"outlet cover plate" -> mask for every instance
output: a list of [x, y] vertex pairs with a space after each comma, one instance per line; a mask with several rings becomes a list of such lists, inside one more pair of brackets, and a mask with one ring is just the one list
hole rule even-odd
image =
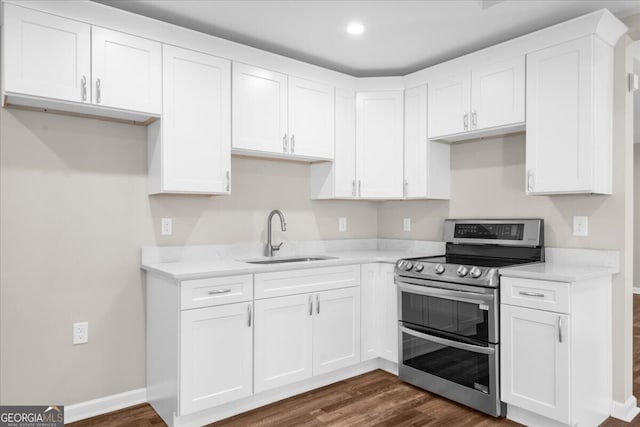
[[580, 237], [588, 237], [588, 216], [573, 216], [573, 235]]

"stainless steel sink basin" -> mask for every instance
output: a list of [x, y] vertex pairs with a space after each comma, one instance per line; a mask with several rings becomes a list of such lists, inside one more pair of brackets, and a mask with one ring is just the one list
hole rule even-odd
[[310, 256], [306, 257], [297, 257], [279, 258], [267, 259], [247, 260], [243, 262], [254, 264], [275, 264], [286, 263], [303, 262], [318, 261], [323, 260], [336, 259], [336, 257], [322, 256]]

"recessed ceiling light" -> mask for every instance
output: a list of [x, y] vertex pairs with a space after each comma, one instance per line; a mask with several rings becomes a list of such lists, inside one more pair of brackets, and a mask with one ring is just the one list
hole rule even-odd
[[346, 30], [349, 34], [356, 35], [362, 34], [364, 32], [365, 28], [363, 24], [359, 22], [352, 22], [350, 23], [349, 23], [346, 29]]

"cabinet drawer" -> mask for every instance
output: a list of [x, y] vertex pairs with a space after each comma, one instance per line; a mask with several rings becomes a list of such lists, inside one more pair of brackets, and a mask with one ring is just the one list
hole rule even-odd
[[274, 297], [348, 287], [356, 286], [360, 285], [360, 265], [348, 265], [350, 266], [329, 267], [277, 272], [258, 274], [255, 275], [255, 299]]
[[500, 282], [501, 290], [501, 303], [530, 308], [539, 309], [563, 313], [570, 313], [570, 304], [569, 283], [516, 278], [502, 277]]
[[233, 303], [249, 301], [253, 298], [253, 286], [252, 275], [235, 276], [189, 280], [181, 282], [181, 309], [189, 309]]

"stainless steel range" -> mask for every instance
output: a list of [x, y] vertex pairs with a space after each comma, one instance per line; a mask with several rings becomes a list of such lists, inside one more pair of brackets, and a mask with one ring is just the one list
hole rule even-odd
[[445, 220], [444, 229], [446, 253], [440, 256], [400, 259], [395, 266], [395, 280], [398, 287], [399, 321], [399, 375], [404, 381], [495, 416], [505, 415], [505, 406], [500, 402], [499, 377], [499, 267], [544, 261], [543, 219], [473, 220], [462, 220]]

